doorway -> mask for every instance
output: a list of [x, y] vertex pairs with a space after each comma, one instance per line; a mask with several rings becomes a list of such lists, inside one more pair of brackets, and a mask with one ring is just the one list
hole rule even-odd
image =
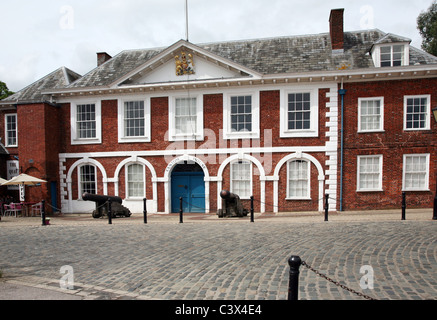
[[172, 172], [171, 177], [171, 213], [178, 213], [180, 210], [180, 199], [182, 196], [182, 206], [183, 212], [198, 213], [205, 213], [205, 190], [204, 173], [201, 167], [197, 164], [190, 164], [185, 162], [175, 166]]

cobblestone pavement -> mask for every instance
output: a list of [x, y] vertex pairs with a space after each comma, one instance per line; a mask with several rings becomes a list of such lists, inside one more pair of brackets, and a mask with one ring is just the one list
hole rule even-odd
[[[86, 215], [53, 217], [49, 226], [42, 226], [39, 218], [4, 217], [0, 223], [0, 284], [24, 285], [66, 293], [81, 299], [161, 299], [204, 300], [238, 299], [247, 300], [287, 300], [289, 267], [287, 260], [292, 255], [297, 255], [318, 271], [352, 289], [377, 299], [392, 300], [414, 300], [437, 299], [437, 221], [432, 220], [432, 210], [409, 211], [404, 222], [399, 211], [391, 211], [331, 214], [328, 221], [323, 221], [323, 214], [316, 213], [256, 215], [254, 224], [250, 222], [249, 217], [238, 219], [219, 219], [214, 215], [185, 215], [183, 223], [179, 223], [179, 215], [149, 215], [148, 223], [144, 225], [142, 215], [135, 215], [130, 218], [113, 219], [111, 226], [105, 219], [93, 219]], [[362, 300], [362, 297], [336, 286], [302, 265], [300, 270], [299, 298], [307, 300]], [[60, 289], [61, 267], [67, 265], [73, 268], [74, 290]], [[361, 266], [370, 266], [374, 273], [374, 289], [361, 289], [360, 280], [367, 273], [360, 273]]]

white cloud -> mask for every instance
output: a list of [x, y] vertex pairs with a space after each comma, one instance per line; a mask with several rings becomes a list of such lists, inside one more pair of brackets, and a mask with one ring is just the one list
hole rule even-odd
[[[79, 0], [73, 1], [43, 0], [36, 1], [21, 0], [2, 2], [2, 14], [0, 20], [0, 28], [7, 31], [2, 33], [2, 48], [0, 52], [0, 80], [6, 82], [11, 89], [17, 91], [60, 67], [65, 66], [79, 73], [84, 74], [96, 66], [96, 52], [105, 51], [114, 55], [125, 49], [146, 48], [168, 46], [185, 37], [185, 0]], [[329, 32], [328, 22], [330, 10], [334, 8], [345, 8], [345, 31], [361, 30], [363, 14], [360, 10], [364, 6], [369, 6], [373, 11], [373, 19], [374, 27], [386, 32], [396, 33], [413, 39], [413, 45], [420, 46], [421, 40], [416, 27], [416, 19], [420, 12], [426, 10], [433, 0], [367, 0], [363, 1], [349, 0], [334, 0], [330, 1], [314, 0], [301, 1], [295, 0], [189, 0], [189, 41], [197, 43]]]

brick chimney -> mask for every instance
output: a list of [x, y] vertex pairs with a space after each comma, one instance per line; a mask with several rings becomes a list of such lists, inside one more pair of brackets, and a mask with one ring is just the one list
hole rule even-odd
[[343, 16], [344, 12], [344, 9], [332, 9], [330, 15], [329, 21], [330, 27], [330, 35], [332, 47], [332, 50], [340, 51], [344, 50], [344, 20]]
[[97, 53], [97, 66], [99, 66], [108, 61], [112, 58], [110, 55], [105, 52], [99, 52], [101, 53]]

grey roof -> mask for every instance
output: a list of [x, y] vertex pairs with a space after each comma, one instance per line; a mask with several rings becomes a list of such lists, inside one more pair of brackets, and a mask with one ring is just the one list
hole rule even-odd
[[[333, 52], [329, 33], [300, 36], [278, 37], [274, 38], [199, 44], [197, 46], [221, 57], [264, 75], [269, 74], [292, 73], [298, 73], [316, 71], [334, 71], [344, 66], [350, 69], [374, 68], [372, 59], [369, 53], [373, 45], [377, 43], [400, 42], [411, 42], [409, 39], [391, 34], [387, 34], [377, 29], [364, 31], [345, 32], [344, 53]], [[104, 64], [91, 71], [80, 79], [68, 86], [70, 88], [105, 86], [112, 84], [120, 78], [144, 64], [150, 59], [162, 52], [167, 48], [155, 48], [123, 51]], [[411, 46], [410, 55], [410, 65], [421, 64], [437, 64], [437, 58]]]
[[46, 76], [14, 94], [0, 101], [0, 104], [14, 104], [18, 102], [23, 103], [30, 103], [41, 102], [45, 101], [47, 97], [43, 96], [42, 92], [52, 89], [64, 88], [82, 76], [69, 69], [64, 67], [61, 67]]
[[[344, 51], [332, 50], [329, 33], [310, 35], [281, 37], [262, 39], [208, 43], [193, 45], [203, 50], [263, 75], [287, 73], [295, 73], [333, 71], [346, 67], [348, 70], [374, 68], [372, 57], [369, 53], [375, 44], [399, 42], [410, 42], [410, 39], [383, 32], [378, 29], [369, 30], [344, 33]], [[51, 89], [74, 89], [105, 86], [113, 84], [169, 48], [162, 48], [129, 50], [123, 51], [108, 61], [92, 70], [82, 77], [76, 73], [63, 67], [15, 94], [0, 102], [1, 105], [6, 101], [44, 101], [41, 92], [47, 92]], [[437, 64], [437, 58], [414, 47], [410, 46], [410, 65], [425, 64]]]

